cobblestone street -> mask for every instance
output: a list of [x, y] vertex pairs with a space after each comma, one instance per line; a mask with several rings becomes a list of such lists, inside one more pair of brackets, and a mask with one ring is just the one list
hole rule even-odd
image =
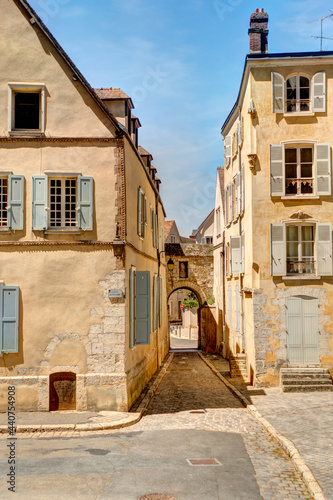
[[131, 429], [140, 430], [167, 429], [192, 429], [239, 433], [243, 438], [247, 452], [252, 462], [262, 497], [266, 500], [306, 499], [310, 497], [305, 486], [290, 460], [275, 441], [266, 431], [247, 411], [239, 400], [213, 373], [200, 358], [197, 353], [175, 353], [170, 369], [164, 378], [149, 406], [145, 417]]

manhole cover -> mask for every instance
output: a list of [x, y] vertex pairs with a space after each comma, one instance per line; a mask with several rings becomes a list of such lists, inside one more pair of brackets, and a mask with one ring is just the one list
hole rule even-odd
[[162, 494], [149, 494], [140, 498], [139, 500], [176, 500], [176, 498], [168, 495]]
[[218, 461], [218, 460], [214, 458], [215, 459], [186, 459], [189, 465], [194, 466], [222, 466], [222, 463]]

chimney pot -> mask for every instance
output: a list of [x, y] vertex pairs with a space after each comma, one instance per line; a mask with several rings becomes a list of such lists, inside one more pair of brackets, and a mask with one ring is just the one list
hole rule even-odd
[[255, 13], [259, 13], [259, 9], [257, 7], [255, 10]]
[[260, 13], [264, 13], [264, 8], [260, 8]]

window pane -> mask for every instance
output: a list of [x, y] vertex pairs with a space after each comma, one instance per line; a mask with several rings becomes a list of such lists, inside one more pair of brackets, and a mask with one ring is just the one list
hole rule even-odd
[[309, 80], [308, 78], [304, 76], [300, 76], [300, 88], [305, 87], [309, 88]]
[[307, 162], [308, 163], [312, 163], [312, 148], [301, 148], [300, 151], [301, 159], [301, 163]]
[[286, 178], [291, 179], [296, 179], [297, 177], [297, 165], [295, 164], [286, 164], [285, 174]]
[[313, 226], [302, 226], [301, 230], [302, 234], [302, 241], [313, 241], [314, 239], [314, 230]]
[[287, 226], [287, 241], [298, 241], [298, 226]]
[[40, 93], [15, 93], [15, 129], [39, 129], [40, 127], [39, 123], [40, 109]]
[[298, 243], [295, 243], [287, 242], [287, 257], [289, 258], [293, 258], [297, 260], [298, 260]]
[[303, 242], [302, 245], [302, 257], [313, 257], [314, 255], [314, 246], [313, 242]]
[[8, 214], [7, 210], [8, 196], [8, 179], [6, 178], [0, 178], [0, 227], [6, 227], [8, 224]]
[[290, 149], [292, 148], [286, 148], [285, 151], [285, 162], [288, 163], [297, 163], [297, 150], [296, 148]]

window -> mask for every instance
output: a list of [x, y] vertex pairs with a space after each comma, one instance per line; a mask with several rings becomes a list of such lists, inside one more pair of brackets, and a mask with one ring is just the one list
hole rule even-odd
[[225, 252], [225, 268], [227, 277], [234, 276], [238, 276], [245, 273], [245, 235], [243, 231], [241, 236], [234, 236], [230, 237], [230, 242], [226, 243]]
[[10, 174], [2, 176], [0, 172], [0, 230], [22, 230], [24, 223], [24, 177]]
[[291, 75], [285, 79], [281, 74], [273, 72], [271, 76], [272, 84], [272, 109], [273, 113], [314, 113], [326, 111], [326, 73], [322, 71], [315, 74], [310, 81], [309, 76], [299, 74]]
[[218, 238], [221, 234], [221, 212], [220, 207], [218, 207], [215, 212], [216, 228], [216, 235]]
[[19, 287], [15, 286], [4, 286], [0, 285], [0, 353], [17, 353], [19, 345]]
[[332, 257], [332, 229], [330, 223], [281, 223], [281, 224], [271, 224], [271, 272], [273, 276], [298, 276], [302, 275], [315, 276], [330, 276], [333, 274]]
[[33, 218], [33, 230], [69, 231], [78, 230], [92, 231], [93, 227], [93, 179], [90, 177], [84, 177], [80, 175], [70, 176], [62, 175], [57, 177], [48, 175], [44, 176], [33, 176]]
[[[158, 249], [159, 238], [158, 231], [158, 217], [154, 209], [151, 208], [151, 221], [152, 239], [153, 247], [157, 249]], [[141, 215], [140, 224], [142, 225], [143, 222], [142, 217], [142, 213]], [[146, 199], [140, 201], [143, 201], [145, 207], [146, 201]]]
[[286, 147], [285, 152], [285, 195], [294, 195], [313, 194], [314, 190], [313, 165], [313, 147], [302, 147], [292, 148]]
[[[138, 235], [144, 238], [145, 234], [145, 229], [147, 221], [147, 201], [144, 193], [141, 187], [138, 188], [137, 201], [137, 231]], [[157, 244], [156, 247], [157, 249]]]
[[179, 278], [188, 278], [188, 262], [179, 262]]
[[41, 84], [9, 84], [9, 102], [8, 125], [9, 132], [22, 133], [45, 133], [45, 86]]
[[296, 112], [310, 111], [310, 82], [308, 78], [301, 75], [292, 76], [286, 80], [286, 112]]
[[305, 226], [290, 225], [286, 227], [287, 257], [287, 274], [315, 274], [314, 246], [314, 235], [315, 229], [313, 225]]
[[301, 197], [312, 196], [327, 196], [331, 195], [331, 153], [330, 144], [326, 143], [320, 144], [311, 144], [305, 143], [301, 144], [270, 145], [270, 186], [271, 196]]
[[175, 235], [171, 235], [170, 237], [171, 241], [172, 244], [176, 243], [176, 239]]

